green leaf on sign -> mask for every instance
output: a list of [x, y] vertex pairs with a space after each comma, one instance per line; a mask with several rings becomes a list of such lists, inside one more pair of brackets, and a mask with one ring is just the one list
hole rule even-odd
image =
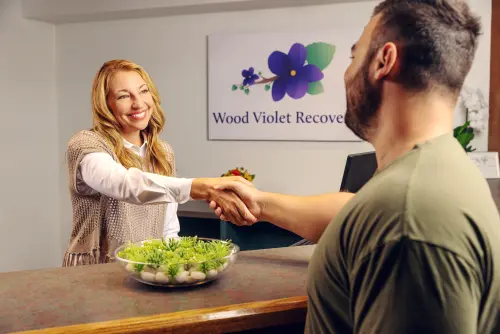
[[266, 84], [265, 87], [265, 91], [269, 91], [269, 90], [271, 86], [268, 84]]
[[262, 74], [262, 72], [259, 71], [258, 74], [260, 77]]
[[243, 84], [242, 86], [241, 84], [239, 88], [241, 89], [239, 90], [241, 90], [245, 89], [244, 88]]
[[232, 85], [232, 91], [238, 90], [237, 89], [237, 85]]
[[307, 51], [307, 60], [308, 64], [312, 64], [317, 66], [321, 70], [325, 69], [329, 65], [332, 60], [336, 50], [336, 46], [326, 43], [321, 42], [317, 42], [311, 44], [306, 47]]
[[244, 91], [246, 95], [247, 94], [248, 95], [250, 91], [249, 90], [247, 87]]
[[315, 82], [309, 83], [308, 88], [308, 93], [312, 95], [314, 95], [319, 94], [324, 92], [324, 89], [322, 84], [321, 81], [317, 81]]

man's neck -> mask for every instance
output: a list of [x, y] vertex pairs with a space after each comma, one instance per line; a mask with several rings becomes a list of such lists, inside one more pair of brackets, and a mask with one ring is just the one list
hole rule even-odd
[[371, 136], [370, 141], [374, 147], [376, 152], [378, 168], [379, 170], [384, 168], [397, 158], [414, 148], [416, 144], [441, 136], [452, 131], [452, 123], [454, 106], [452, 100], [451, 102], [438, 95], [424, 94], [426, 95], [415, 95], [410, 97], [400, 96], [398, 98], [384, 99], [389, 102], [382, 105], [376, 121], [376, 128]]

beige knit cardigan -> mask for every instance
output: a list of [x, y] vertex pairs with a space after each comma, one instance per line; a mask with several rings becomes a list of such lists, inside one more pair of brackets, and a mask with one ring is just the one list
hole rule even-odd
[[[69, 190], [72, 207], [72, 230], [68, 246], [64, 255], [63, 266], [74, 266], [112, 262], [114, 250], [120, 245], [128, 241], [135, 242], [151, 238], [162, 238], [163, 228], [166, 208], [166, 204], [146, 205], [140, 205], [125, 203], [99, 193], [91, 195], [81, 193], [78, 188], [77, 181], [77, 176], [79, 165], [84, 155], [93, 152], [104, 152], [111, 155], [116, 162], [120, 163], [109, 143], [99, 134], [90, 130], [84, 130], [74, 135], [68, 143], [67, 152], [67, 161], [69, 177]], [[163, 141], [167, 153], [167, 157], [175, 172], [175, 159], [172, 147]]]

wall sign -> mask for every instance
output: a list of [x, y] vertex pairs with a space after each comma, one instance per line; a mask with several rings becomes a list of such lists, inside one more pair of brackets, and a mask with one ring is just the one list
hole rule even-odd
[[290, 140], [313, 141], [361, 141], [344, 125], [344, 117], [346, 106], [344, 80], [344, 73], [350, 62], [350, 52], [352, 44], [359, 38], [361, 31], [351, 30], [315, 33], [283, 33], [209, 35], [209, 105], [208, 110], [209, 140]]
[[480, 170], [484, 177], [488, 179], [493, 178], [499, 178], [500, 176], [499, 159], [498, 152], [469, 152], [468, 155], [474, 162]]

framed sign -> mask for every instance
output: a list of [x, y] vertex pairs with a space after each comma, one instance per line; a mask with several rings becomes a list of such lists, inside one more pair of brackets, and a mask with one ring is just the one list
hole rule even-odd
[[209, 92], [208, 120], [209, 124], [209, 140], [289, 140], [312, 141], [361, 141], [345, 126], [344, 119], [346, 107], [346, 99], [344, 81], [344, 73], [350, 62], [351, 45], [359, 38], [361, 31], [354, 29], [313, 33], [276, 33], [211, 35], [208, 40]]
[[469, 152], [468, 154], [470, 158], [471, 158], [481, 171], [485, 178], [489, 179], [492, 178], [500, 178], [500, 173], [498, 152]]

